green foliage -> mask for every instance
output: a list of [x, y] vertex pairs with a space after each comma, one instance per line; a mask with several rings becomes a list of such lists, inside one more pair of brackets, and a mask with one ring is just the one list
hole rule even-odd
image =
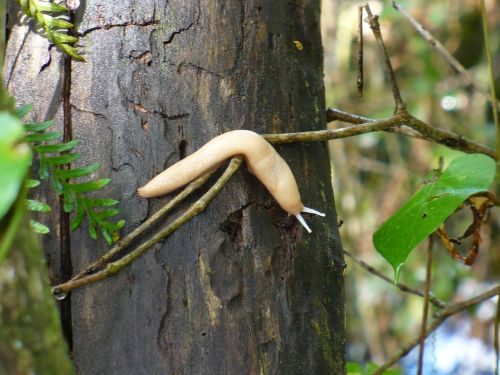
[[25, 189], [21, 188], [31, 162], [31, 150], [23, 141], [23, 130], [20, 121], [14, 116], [6, 112], [0, 112], [0, 223], [0, 264], [5, 257], [11, 245], [21, 221], [24, 208], [22, 204], [25, 194]]
[[[358, 363], [352, 362], [347, 362], [347, 375], [369, 375], [376, 371], [379, 366], [372, 362], [370, 362], [364, 366]], [[389, 369], [384, 371], [384, 375], [402, 375], [402, 369]]]
[[51, 1], [31, 0], [19, 0], [19, 2], [23, 11], [27, 16], [35, 19], [36, 21], [45, 32], [47, 39], [54, 43], [59, 49], [73, 58], [78, 61], [84, 61], [84, 59], [72, 45], [78, 41], [78, 38], [67, 34], [67, 30], [73, 28], [73, 24], [64, 19], [67, 15], [68, 9], [61, 5], [52, 3]]
[[[75, 230], [81, 226], [83, 219], [87, 218], [90, 236], [94, 239], [98, 238], [98, 230], [109, 245], [119, 238], [119, 231], [125, 223], [123, 219], [115, 223], [109, 220], [119, 214], [120, 210], [112, 207], [118, 204], [117, 200], [91, 197], [87, 194], [101, 189], [109, 183], [110, 179], [100, 179], [92, 181], [71, 181], [75, 179], [88, 177], [102, 166], [97, 162], [84, 167], [70, 168], [68, 164], [75, 161], [80, 157], [79, 153], [72, 152], [74, 147], [78, 144], [80, 140], [74, 140], [63, 143], [58, 142], [61, 136], [60, 132], [46, 132], [53, 124], [53, 120], [39, 123], [24, 124], [26, 138], [32, 145], [34, 151], [38, 154], [40, 159], [38, 177], [42, 180], [49, 180], [57, 195], [62, 196], [64, 201], [63, 208], [66, 213], [74, 213], [71, 223], [71, 229]], [[27, 205], [31, 211], [45, 212], [51, 210], [47, 204], [34, 200], [28, 200]], [[33, 220], [30, 226], [39, 233], [47, 233], [49, 228]], [[41, 184], [39, 180], [29, 180], [28, 187], [35, 187]], [[19, 115], [26, 115], [32, 107], [27, 106], [19, 111]]]
[[0, 197], [0, 220], [5, 215], [17, 197], [28, 168], [31, 162], [31, 152], [25, 143], [22, 143], [23, 133], [22, 127], [18, 119], [14, 116], [3, 111], [0, 115]]
[[453, 160], [444, 172], [434, 171], [426, 178], [420, 190], [376, 231], [373, 237], [373, 242], [378, 252], [392, 265], [396, 272], [396, 281], [400, 269], [410, 252], [422, 241], [439, 227], [459, 206], [462, 202], [475, 193], [487, 191], [495, 176], [495, 161], [489, 157], [481, 154], [468, 154]]

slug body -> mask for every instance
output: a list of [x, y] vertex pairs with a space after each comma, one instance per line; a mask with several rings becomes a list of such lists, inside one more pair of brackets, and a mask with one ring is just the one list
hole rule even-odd
[[296, 216], [309, 232], [311, 231], [299, 213], [307, 212], [325, 216], [314, 210], [304, 207], [295, 179], [288, 165], [268, 142], [258, 134], [247, 130], [236, 130], [225, 133], [214, 138], [195, 152], [170, 167], [155, 177], [144, 186], [138, 189], [138, 193], [141, 197], [150, 198], [166, 194], [189, 183], [205, 172], [218, 167], [224, 161], [235, 155], [243, 155], [249, 169], [264, 185], [285, 211]]

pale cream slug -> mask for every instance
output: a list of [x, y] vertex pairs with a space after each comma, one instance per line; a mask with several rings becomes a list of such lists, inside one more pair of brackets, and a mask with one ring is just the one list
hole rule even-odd
[[258, 134], [247, 130], [236, 130], [225, 133], [214, 138], [192, 154], [186, 157], [156, 176], [144, 186], [139, 188], [137, 192], [141, 197], [150, 198], [166, 194], [189, 183], [205, 172], [217, 167], [223, 162], [233, 156], [243, 155], [250, 171], [260, 180], [285, 211], [295, 216], [310, 234], [310, 229], [301, 215], [301, 212], [325, 216], [325, 214], [303, 206], [295, 179], [288, 165], [268, 142]]

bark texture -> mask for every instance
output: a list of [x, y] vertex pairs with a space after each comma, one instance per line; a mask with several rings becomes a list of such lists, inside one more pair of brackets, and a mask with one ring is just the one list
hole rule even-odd
[[68, 354], [68, 349], [62, 335], [59, 317], [50, 289], [46, 266], [40, 244], [35, 237], [29, 226], [28, 220], [25, 220], [18, 233], [15, 241], [7, 256], [0, 265], [0, 375], [28, 375], [33, 374], [68, 375], [75, 374], [74, 369]]
[[[10, 89], [22, 102], [35, 102], [34, 118], [43, 119], [54, 115], [65, 132], [83, 140], [79, 150], [87, 161], [100, 161], [104, 166], [97, 174], [113, 179], [105, 195], [121, 200], [122, 213], [127, 222], [126, 231], [138, 225], [168, 199], [143, 200], [134, 193], [136, 188], [216, 135], [235, 129], [248, 129], [263, 133], [324, 129], [326, 125], [322, 76], [322, 52], [319, 28], [320, 0], [287, 1], [137, 0], [82, 0], [75, 19], [87, 63], [64, 64], [58, 52], [23, 24], [14, 25], [9, 40], [7, 77]], [[342, 258], [330, 181], [330, 166], [326, 143], [308, 143], [278, 147], [278, 151], [293, 168], [305, 205], [325, 211], [328, 218], [306, 217], [314, 232], [309, 236], [295, 219], [287, 216], [254, 177], [242, 169], [209, 208], [126, 270], [107, 281], [77, 290], [70, 296], [71, 308], [65, 325], [72, 324], [73, 355], [79, 374], [340, 374], [345, 373]], [[55, 279], [67, 277], [71, 269], [79, 270], [106, 250], [104, 243], [91, 241], [84, 229], [68, 235], [58, 217], [52, 219], [60, 226], [63, 240], [46, 244]]]

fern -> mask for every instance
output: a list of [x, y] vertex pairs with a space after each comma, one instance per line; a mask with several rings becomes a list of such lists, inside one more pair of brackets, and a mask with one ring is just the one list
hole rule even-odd
[[50, 1], [32, 0], [18, 0], [21, 6], [23, 13], [27, 16], [35, 19], [39, 26], [43, 29], [48, 40], [55, 44], [59, 49], [70, 56], [74, 59], [80, 61], [84, 61], [84, 58], [78, 53], [76, 48], [72, 45], [78, 41], [78, 38], [74, 36], [68, 35], [67, 30], [73, 28], [73, 24], [64, 19], [64, 16], [68, 13], [68, 9], [61, 5], [55, 4]]
[[[49, 180], [57, 195], [63, 196], [63, 208], [65, 212], [74, 214], [71, 223], [71, 230], [75, 230], [81, 226], [82, 221], [86, 217], [88, 222], [89, 234], [94, 240], [98, 239], [98, 229], [108, 244], [110, 244], [119, 239], [119, 231], [125, 223], [124, 219], [114, 222], [108, 220], [119, 214], [120, 210], [112, 207], [118, 204], [118, 200], [89, 197], [87, 193], [99, 190], [109, 183], [110, 179], [101, 179], [83, 182], [72, 180], [89, 176], [102, 166], [97, 162], [84, 167], [72, 168], [65, 167], [79, 158], [81, 154], [73, 152], [74, 147], [78, 144], [80, 140], [74, 140], [60, 144], [59, 140], [62, 134], [56, 131], [47, 131], [53, 124], [53, 120], [43, 122], [24, 124], [27, 141], [31, 143], [33, 149], [39, 156], [40, 162], [38, 176], [41, 180]], [[29, 199], [27, 203], [29, 209], [40, 212], [49, 211], [51, 207], [41, 202]], [[45, 233], [49, 230], [42, 223], [32, 222], [33, 229], [40, 233]], [[23, 117], [31, 110], [31, 106], [26, 106], [18, 110], [18, 117]], [[30, 180], [28, 187], [33, 188], [40, 184], [39, 180]]]

